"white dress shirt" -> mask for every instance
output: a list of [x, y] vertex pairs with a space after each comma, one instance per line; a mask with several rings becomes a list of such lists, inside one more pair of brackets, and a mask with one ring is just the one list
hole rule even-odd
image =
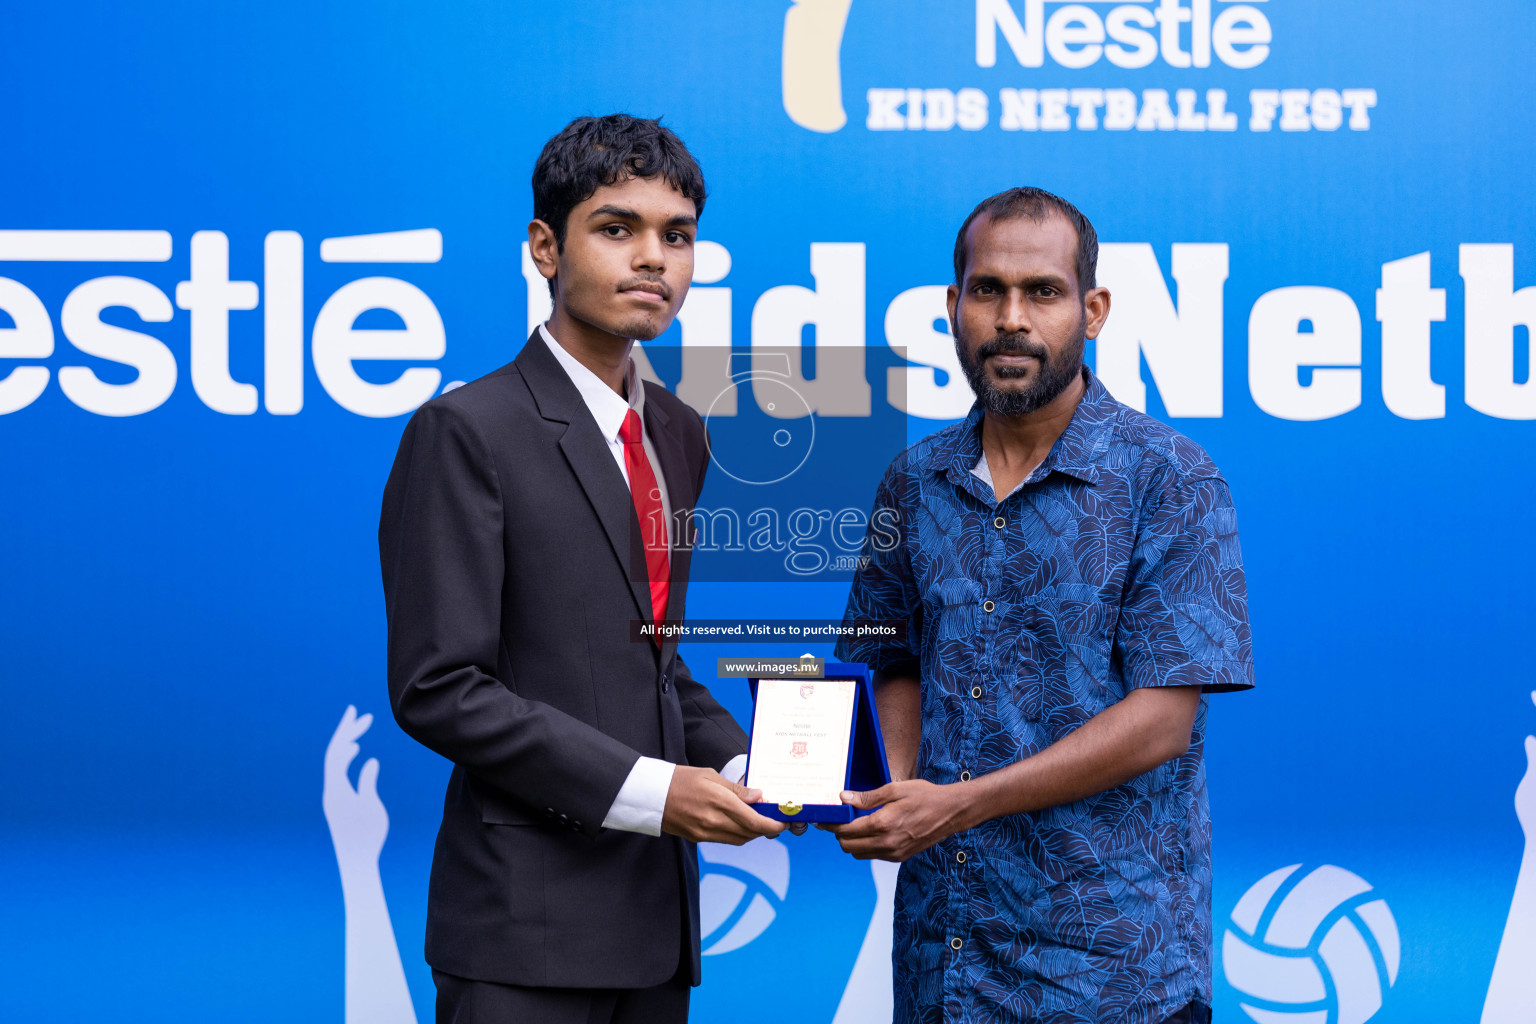
[[[593, 372], [577, 360], [541, 324], [539, 334], [575, 386], [606, 441], [625, 483], [629, 482], [623, 442], [620, 431], [629, 411], [633, 409], [644, 425], [644, 390], [632, 359], [626, 366], [624, 388], [627, 398], [616, 393]], [[642, 755], [630, 772], [602, 824], [606, 828], [659, 835], [675, 764]], [[669, 543], [676, 543], [665, 479], [648, 433], [643, 430], [643, 446], [658, 486], [664, 519], [667, 524]], [[746, 755], [738, 755], [722, 769], [721, 775], [732, 782], [740, 780], [745, 773]]]

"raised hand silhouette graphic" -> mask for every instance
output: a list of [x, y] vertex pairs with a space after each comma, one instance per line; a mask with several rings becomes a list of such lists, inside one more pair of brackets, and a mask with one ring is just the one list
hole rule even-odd
[[[1528, 735], [1524, 742], [1528, 767], [1515, 792], [1515, 810], [1525, 835], [1525, 847], [1512, 901], [1481, 1017], [1482, 1024], [1528, 1024], [1536, 1019], [1536, 958], [1536, 736]], [[1536, 703], [1536, 691], [1530, 695]]]
[[322, 803], [340, 871], [345, 911], [345, 1024], [416, 1024], [416, 1017], [388, 911], [379, 870], [379, 860], [388, 830], [388, 814], [377, 792], [379, 761], [372, 757], [363, 764], [355, 789], [347, 772], [361, 749], [357, 741], [372, 725], [372, 714], [358, 715], [355, 707], [349, 704], [325, 751]]

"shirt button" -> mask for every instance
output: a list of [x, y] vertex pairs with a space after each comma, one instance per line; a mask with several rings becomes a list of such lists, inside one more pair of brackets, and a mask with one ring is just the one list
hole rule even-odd
[[963, 850], [956, 853], [956, 862], [960, 864], [966, 863], [967, 859], [967, 855]]
[[972, 697], [978, 699], [982, 696], [983, 689], [978, 685], [972, 687], [971, 694]]
[[985, 612], [990, 613], [994, 611], [996, 606], [994, 602], [989, 599], [984, 602], [982, 607]]
[[1003, 529], [1007, 526], [1005, 517], [998, 516], [994, 520], [994, 526], [998, 529]]
[[665, 679], [663, 679], [661, 688], [663, 693], [669, 692], [669, 682]]
[[954, 937], [950, 941], [951, 948], [957, 951], [961, 949], [963, 945], [962, 939], [958, 937]]
[[970, 781], [972, 774], [967, 770], [961, 772], [959, 776], [960, 781], [965, 782]]

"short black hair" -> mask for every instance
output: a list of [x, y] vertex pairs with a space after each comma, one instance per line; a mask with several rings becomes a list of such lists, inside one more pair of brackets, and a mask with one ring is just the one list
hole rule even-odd
[[954, 251], [955, 285], [962, 285], [968, 258], [967, 232], [975, 220], [984, 215], [1001, 220], [1022, 217], [1039, 223], [1045, 221], [1053, 211], [1062, 215], [1075, 229], [1078, 241], [1075, 264], [1075, 271], [1080, 297], [1096, 286], [1096, 271], [1098, 244], [1096, 232], [1089, 220], [1071, 203], [1054, 194], [1039, 188], [1025, 186], [1012, 188], [989, 197], [976, 206], [962, 225], [957, 236]]
[[703, 173], [681, 139], [657, 119], [636, 118], [622, 113], [597, 117], [585, 116], [574, 119], [546, 143], [534, 167], [532, 179], [534, 217], [548, 224], [562, 250], [570, 212], [601, 188], [633, 178], [664, 178], [672, 187], [695, 204], [697, 216], [702, 216], [707, 194]]

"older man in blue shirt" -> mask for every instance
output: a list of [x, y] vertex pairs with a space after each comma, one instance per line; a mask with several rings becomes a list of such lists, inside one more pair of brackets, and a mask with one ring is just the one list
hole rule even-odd
[[904, 862], [897, 893], [894, 952], [896, 1019], [903, 1022], [1091, 1022], [1095, 1024], [1203, 1024], [1211, 1012], [1210, 830], [1203, 756], [1207, 693], [1249, 688], [1252, 672], [1246, 593], [1232, 500], [1219, 471], [1197, 444], [1115, 400], [1082, 362], [1085, 339], [1097, 336], [1110, 311], [1110, 293], [1095, 285], [1097, 235], [1078, 209], [1050, 192], [1011, 189], [981, 203], [958, 233], [948, 306], [957, 352], [978, 401], [965, 421], [926, 438], [895, 459], [880, 486], [875, 506], [895, 510], [900, 538], [872, 530], [849, 601], [847, 619], [905, 621], [905, 641], [845, 640], [837, 655], [876, 668], [879, 707], [894, 783], [843, 799], [876, 813], [833, 829], [850, 854]]

